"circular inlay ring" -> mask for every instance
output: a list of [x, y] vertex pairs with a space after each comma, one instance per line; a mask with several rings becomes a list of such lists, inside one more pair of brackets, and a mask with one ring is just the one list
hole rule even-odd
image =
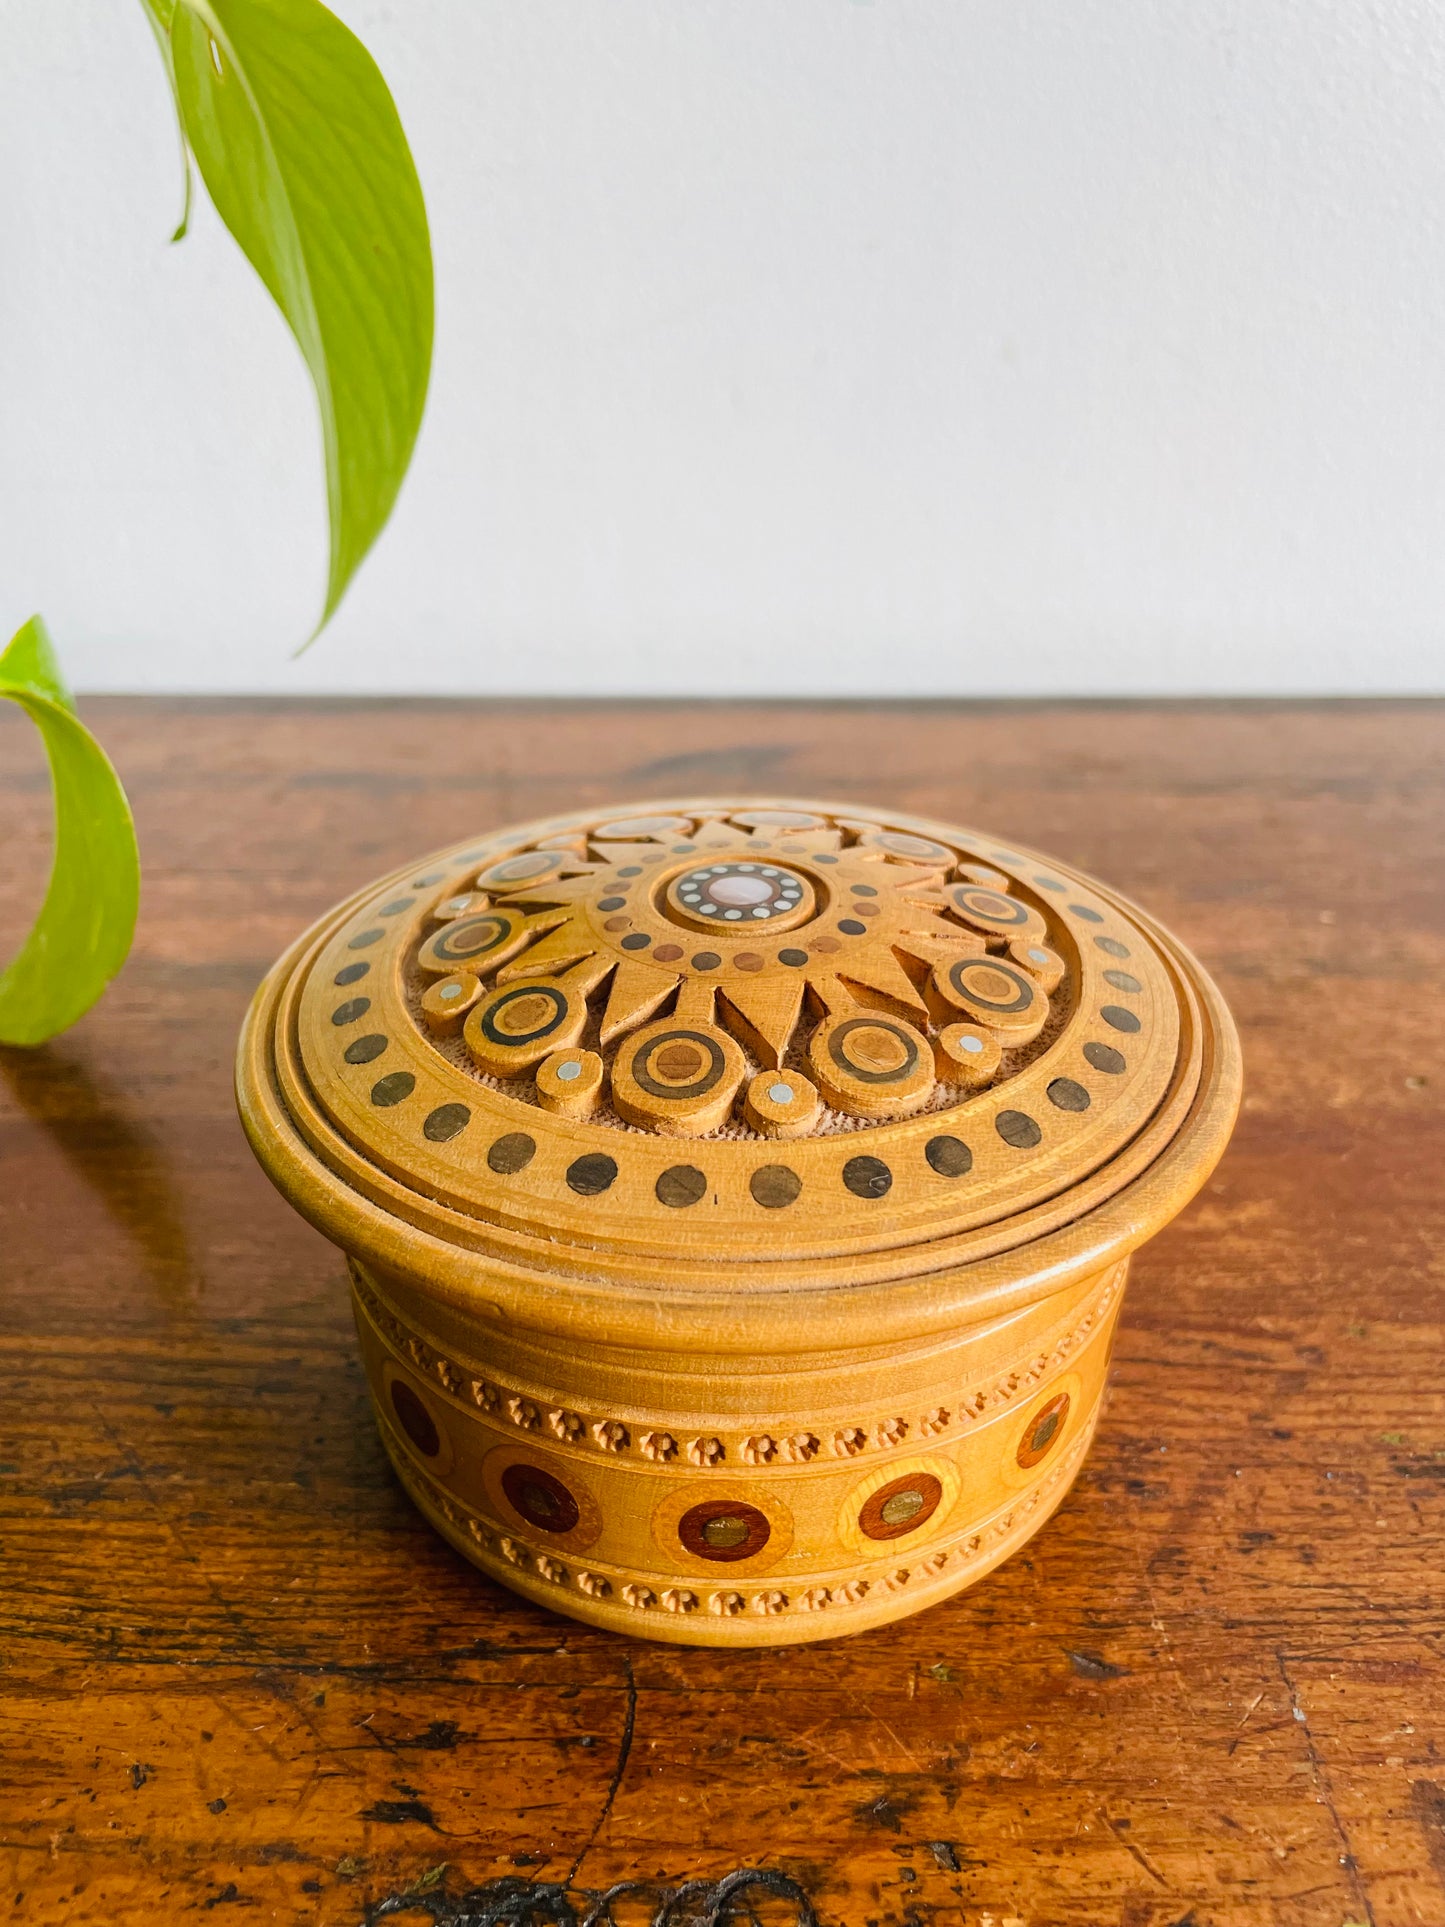
[[997, 956], [964, 957], [936, 965], [924, 993], [936, 1020], [942, 1025], [961, 1020], [996, 1033], [1009, 1048], [1032, 1041], [1042, 1030], [1049, 1014], [1049, 1002], [1041, 987], [1027, 972]]
[[514, 912], [492, 910], [442, 924], [421, 946], [417, 959], [418, 966], [429, 975], [448, 976], [464, 968], [473, 973], [488, 972], [519, 955], [530, 935], [525, 920]]
[[663, 1567], [702, 1573], [726, 1568], [740, 1575], [771, 1569], [792, 1549], [794, 1527], [791, 1512], [779, 1496], [759, 1484], [729, 1483], [714, 1487], [710, 1480], [704, 1497], [695, 1483], [672, 1487], [655, 1506], [651, 1522], [652, 1537], [663, 1557]]
[[418, 1459], [434, 1474], [444, 1476], [452, 1471], [455, 1461], [455, 1451], [442, 1402], [389, 1355], [382, 1355], [381, 1364], [382, 1396], [377, 1400], [383, 1415]]
[[691, 865], [675, 876], [668, 885], [662, 903], [663, 913], [673, 922], [692, 930], [731, 933], [789, 930], [811, 919], [818, 905], [813, 885], [804, 874], [788, 866], [770, 863], [760, 856], [756, 859], [725, 859]]
[[[1006, 1490], [1017, 1493], [1037, 1484], [1062, 1454], [1077, 1445], [1080, 1435], [1097, 1415], [1100, 1382], [1107, 1363], [1108, 1319], [1103, 1330], [1091, 1344], [1092, 1363], [1079, 1370], [1065, 1371], [1034, 1387], [1031, 1396], [1016, 1410], [1009, 1412], [987, 1434], [1000, 1483]], [[1051, 1427], [1046, 1421], [1052, 1406], [1057, 1420]], [[1042, 1435], [1035, 1437], [1042, 1421]]]
[[650, 1096], [671, 1100], [684, 1100], [706, 1096], [725, 1075], [726, 1061], [723, 1045], [717, 1037], [696, 1029], [672, 1027], [647, 1040], [634, 1051], [629, 1068], [633, 1078]]
[[959, 1470], [952, 1461], [937, 1454], [892, 1461], [876, 1468], [849, 1491], [837, 1514], [837, 1534], [850, 1551], [871, 1558], [891, 1557], [932, 1540], [943, 1531], [963, 1489]]
[[1045, 921], [1039, 913], [1017, 898], [970, 883], [952, 886], [946, 893], [950, 908], [964, 924], [988, 937], [1010, 939], [1023, 937], [1042, 942], [1047, 933]]
[[482, 1070], [504, 1077], [520, 1075], [558, 1050], [579, 1043], [588, 1011], [585, 998], [554, 981], [525, 980], [494, 988], [470, 1011], [462, 1031], [467, 1051]]
[[872, 1540], [893, 1540], [924, 1527], [936, 1512], [943, 1497], [943, 1483], [931, 1472], [918, 1471], [899, 1476], [870, 1495], [859, 1512], [859, 1527]]
[[904, 862], [934, 866], [945, 865], [951, 867], [957, 860], [957, 852], [942, 843], [913, 833], [870, 828], [858, 835], [858, 848], [879, 852], [884, 855]]
[[685, 1548], [696, 1557], [714, 1563], [736, 1563], [752, 1558], [763, 1552], [771, 1535], [771, 1525], [766, 1514], [757, 1507], [726, 1499], [708, 1498], [690, 1507], [679, 1522], [678, 1535]]
[[495, 862], [482, 871], [476, 879], [476, 888], [483, 891], [511, 891], [534, 885], [556, 876], [567, 864], [566, 852], [537, 849], [514, 854]]
[[1071, 1405], [1070, 1393], [1060, 1390], [1051, 1396], [1031, 1414], [1025, 1424], [1016, 1449], [1016, 1462], [1021, 1468], [1030, 1469], [1042, 1462], [1060, 1443], [1065, 1430]]
[[590, 833], [597, 841], [644, 841], [691, 834], [691, 821], [680, 817], [659, 815], [613, 820], [599, 826]]
[[496, 1519], [545, 1533], [548, 1549], [581, 1552], [594, 1543], [602, 1531], [603, 1519], [598, 1501], [573, 1464], [564, 1465], [519, 1439], [510, 1439], [491, 1447], [482, 1462], [481, 1479]]
[[825, 829], [824, 819], [816, 815], [796, 811], [758, 809], [731, 812], [730, 821], [752, 830], [786, 830], [799, 831]]
[[576, 1527], [580, 1520], [580, 1507], [574, 1494], [559, 1478], [542, 1468], [523, 1461], [516, 1461], [506, 1466], [501, 1475], [502, 1490], [513, 1508], [528, 1524], [553, 1536], [565, 1535]]
[[748, 1066], [740, 1048], [721, 1027], [711, 1024], [686, 1025], [664, 1020], [643, 1028], [622, 1044], [612, 1066], [612, 1094], [618, 1113], [628, 1121], [668, 1134], [690, 1136], [704, 1135], [725, 1120]]
[[807, 1060], [817, 1083], [829, 1103], [848, 1114], [868, 1118], [907, 1117], [927, 1101], [935, 1082], [933, 1054], [927, 1041], [913, 1026], [884, 1012], [858, 1010], [832, 1014], [814, 1029], [807, 1046]]

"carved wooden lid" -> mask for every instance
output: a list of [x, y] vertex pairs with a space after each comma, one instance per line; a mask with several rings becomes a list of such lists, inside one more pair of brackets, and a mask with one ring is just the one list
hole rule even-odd
[[[1140, 912], [1077, 872], [974, 831], [837, 804], [698, 799], [544, 820], [464, 842], [391, 877], [339, 908], [277, 966], [254, 1008], [241, 1054], [241, 1104], [258, 1151], [284, 1190], [342, 1242], [401, 1240], [457, 1281], [509, 1278], [508, 1303], [538, 1274], [666, 1296], [812, 1290], [957, 1272], [1081, 1222], [1126, 1191], [1133, 1201], [1107, 1235], [1134, 1243], [1182, 1203], [1221, 1150], [1238, 1094], [1238, 1054], [1226, 1011], [1198, 965]], [[1140, 1210], [1141, 1184], [1169, 1156], [1169, 1209]]]

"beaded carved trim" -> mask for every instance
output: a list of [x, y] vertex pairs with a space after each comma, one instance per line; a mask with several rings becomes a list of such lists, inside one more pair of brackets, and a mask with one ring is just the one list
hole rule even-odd
[[610, 1416], [592, 1416], [508, 1389], [450, 1357], [395, 1316], [355, 1260], [347, 1258], [356, 1294], [372, 1323], [400, 1355], [457, 1401], [561, 1446], [667, 1463], [682, 1458], [702, 1469], [736, 1462], [759, 1468], [804, 1464], [822, 1455], [849, 1459], [870, 1451], [884, 1451], [961, 1428], [1029, 1396], [1039, 1383], [1062, 1368], [1106, 1319], [1122, 1288], [1128, 1261], [1112, 1268], [1091, 1305], [1052, 1347], [959, 1394], [956, 1404], [935, 1406], [915, 1416], [886, 1415], [828, 1427], [822, 1435], [806, 1429], [687, 1437]]

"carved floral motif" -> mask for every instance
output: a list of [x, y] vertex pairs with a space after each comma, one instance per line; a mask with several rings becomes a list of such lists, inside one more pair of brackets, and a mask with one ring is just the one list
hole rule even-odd
[[[1105, 1320], [1122, 1286], [1123, 1266], [1111, 1270], [1092, 1303], [1052, 1347], [962, 1395], [955, 1415], [948, 1406], [936, 1405], [919, 1416], [917, 1430], [932, 1438], [1028, 1397], [1042, 1380], [1057, 1374]], [[503, 1414], [520, 1429], [535, 1430], [543, 1423], [538, 1403], [520, 1392], [508, 1392], [486, 1378], [474, 1376], [396, 1318], [354, 1259], [348, 1262], [357, 1298], [375, 1326], [395, 1348], [455, 1397], [468, 1398], [476, 1408], [493, 1416]], [[546, 1428], [562, 1445], [623, 1455], [633, 1450], [655, 1463], [670, 1463], [680, 1449], [672, 1433], [651, 1429], [633, 1434], [627, 1423], [612, 1417], [589, 1419], [567, 1408], [555, 1407], [546, 1411]], [[817, 1435], [804, 1431], [779, 1438], [773, 1433], [753, 1433], [741, 1439], [732, 1450], [743, 1463], [757, 1467], [809, 1462], [822, 1449]], [[839, 1427], [832, 1434], [831, 1449], [838, 1457], [853, 1457], [870, 1449], [889, 1450], [907, 1441], [912, 1426], [906, 1416], [891, 1416]], [[728, 1462], [728, 1445], [718, 1436], [700, 1436], [686, 1443], [686, 1457], [692, 1465], [705, 1469]]]

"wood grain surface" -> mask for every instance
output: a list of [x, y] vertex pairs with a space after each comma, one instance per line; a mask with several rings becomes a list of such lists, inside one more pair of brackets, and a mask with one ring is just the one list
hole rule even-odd
[[[806, 1894], [824, 1927], [1440, 1927], [1445, 1921], [1445, 1352], [1441, 996], [1445, 983], [1445, 709], [1434, 705], [978, 706], [165, 702], [111, 699], [86, 705], [136, 801], [147, 878], [136, 954], [109, 998], [65, 1039], [0, 1061], [0, 1484], [0, 1897], [21, 1921], [146, 1924], [207, 1917], [331, 1923], [577, 1920], [612, 1882], [646, 1881], [614, 1918], [807, 1920]], [[231, 1050], [246, 998], [298, 928], [386, 867], [473, 829], [627, 796], [745, 787], [860, 799], [987, 827], [1076, 863], [1139, 899], [1196, 949], [1229, 996], [1244, 1035], [1248, 1097], [1233, 1149], [1197, 1204], [1137, 1258], [1098, 1443], [1066, 1505], [1020, 1556], [947, 1606], [847, 1642], [737, 1653], [644, 1646], [547, 1615], [469, 1569], [420, 1522], [389, 1473], [368, 1413], [339, 1257], [268, 1188], [244, 1144], [230, 1097]], [[48, 793], [23, 722], [0, 720], [4, 933], [17, 934], [43, 879]], [[776, 1893], [725, 1878], [750, 1868], [788, 1877]]]

